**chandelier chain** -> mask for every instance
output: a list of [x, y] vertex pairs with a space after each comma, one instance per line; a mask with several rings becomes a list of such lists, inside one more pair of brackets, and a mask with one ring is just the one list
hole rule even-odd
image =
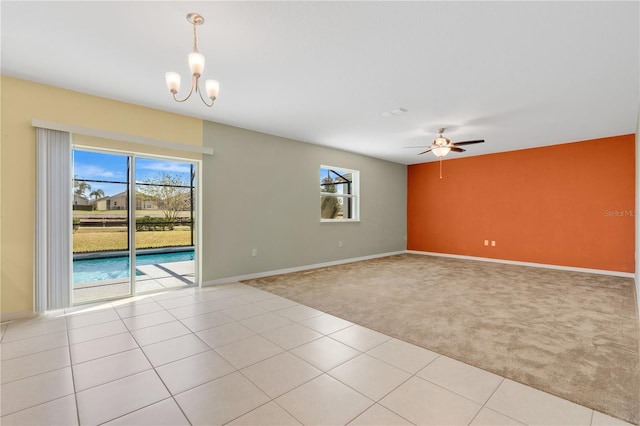
[[194, 47], [194, 52], [198, 52], [198, 48], [197, 33], [197, 25], [198, 25], [197, 21], [194, 21], [193, 26]]

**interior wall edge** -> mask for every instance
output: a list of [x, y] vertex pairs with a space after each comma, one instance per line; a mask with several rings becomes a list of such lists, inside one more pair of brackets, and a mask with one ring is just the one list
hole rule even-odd
[[637, 314], [640, 321], [640, 104], [638, 110], [637, 129], [635, 139], [635, 210], [635, 275], [636, 305]]
[[434, 252], [430, 252], [411, 250], [407, 250], [406, 253], [452, 258], [497, 263], [512, 265], [533, 267], [576, 272], [591, 273], [596, 274], [622, 277], [627, 278], [634, 278], [634, 273], [596, 269], [584, 268], [559, 265], [537, 263], [531, 262], [516, 261], [504, 259], [489, 258], [461, 255]]

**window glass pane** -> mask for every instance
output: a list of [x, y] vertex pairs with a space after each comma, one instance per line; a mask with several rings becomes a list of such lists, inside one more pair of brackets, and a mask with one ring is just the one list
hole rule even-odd
[[353, 194], [353, 171], [344, 170], [336, 168], [321, 167], [320, 172], [320, 178], [321, 192], [329, 192], [341, 194]]
[[136, 278], [136, 293], [140, 293], [161, 290], [167, 287], [173, 288], [192, 285], [195, 281], [195, 247], [194, 220], [195, 164], [165, 159], [137, 158], [136, 160], [136, 206], [135, 210], [136, 226], [135, 240], [137, 269], [143, 273]]
[[129, 168], [129, 157], [125, 155], [111, 154], [79, 150], [73, 150], [74, 177], [73, 187], [73, 302], [79, 303], [108, 298], [125, 296], [131, 293], [129, 254], [129, 210], [128, 206], [129, 188], [128, 182]]
[[174, 161], [143, 158], [136, 158], [136, 232], [136, 249], [170, 247], [193, 246], [193, 204], [194, 192], [193, 179], [194, 171], [193, 164]]
[[355, 217], [354, 202], [356, 201], [352, 197], [330, 196], [322, 196], [321, 197], [321, 219], [354, 219]]
[[342, 218], [342, 207], [338, 198], [339, 197], [327, 196], [321, 196], [321, 219], [337, 219], [339, 214]]

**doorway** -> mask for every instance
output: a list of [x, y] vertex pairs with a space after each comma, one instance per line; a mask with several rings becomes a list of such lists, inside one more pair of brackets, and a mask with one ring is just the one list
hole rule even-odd
[[73, 151], [73, 280], [72, 296], [74, 304], [125, 297], [164, 290], [194, 286], [198, 283], [197, 253], [198, 249], [196, 228], [198, 193], [197, 189], [198, 163], [174, 158], [161, 158], [128, 153], [95, 150], [76, 147]]

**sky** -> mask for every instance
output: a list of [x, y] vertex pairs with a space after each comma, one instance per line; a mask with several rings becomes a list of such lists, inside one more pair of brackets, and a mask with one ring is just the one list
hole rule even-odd
[[[124, 183], [106, 183], [88, 182], [92, 190], [102, 189], [106, 197], [117, 194], [126, 190], [127, 170], [127, 156], [79, 150], [73, 150], [73, 174], [76, 179], [110, 181]], [[185, 182], [189, 182], [190, 168], [190, 163], [177, 161], [152, 159], [136, 157], [136, 181], [140, 182], [160, 176], [164, 173], [180, 176]], [[88, 197], [90, 190], [84, 195]]]
[[[328, 169], [344, 175], [350, 172], [345, 170], [333, 167], [325, 167], [321, 166], [320, 170], [319, 181], [320, 185], [327, 176], [328, 176], [335, 180], [338, 178], [334, 173], [328, 172]], [[345, 185], [336, 185], [336, 193], [342, 194], [346, 192]]]

